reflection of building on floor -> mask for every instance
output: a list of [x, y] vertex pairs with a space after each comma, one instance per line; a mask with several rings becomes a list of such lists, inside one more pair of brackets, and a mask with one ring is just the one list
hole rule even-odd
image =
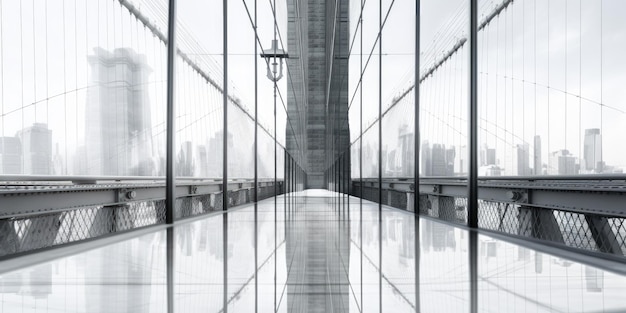
[[456, 240], [454, 236], [454, 229], [444, 224], [440, 223], [424, 223], [421, 234], [422, 234], [421, 241], [424, 251], [443, 251], [447, 248], [456, 249]]
[[85, 312], [101, 313], [116, 312], [149, 312], [150, 307], [145, 304], [161, 299], [150, 299], [154, 288], [161, 288], [164, 281], [153, 281], [154, 269], [165, 253], [156, 243], [165, 239], [161, 236], [142, 236], [135, 240], [109, 246], [89, 252], [89, 263], [84, 266], [84, 276], [85, 284], [84, 288]]
[[[340, 216], [333, 212], [312, 210], [287, 218], [285, 222], [286, 258], [287, 263], [291, 264], [287, 279], [287, 305], [287, 312], [330, 312], [334, 311], [347, 312], [351, 297], [350, 284], [347, 273], [349, 274], [351, 237], [349, 221], [342, 221]], [[325, 201], [312, 199], [311, 201]]]
[[585, 282], [586, 290], [590, 292], [602, 292], [604, 285], [604, 271], [598, 269], [593, 267], [588, 266], [584, 266], [585, 272]]
[[52, 263], [47, 263], [35, 267], [29, 274], [30, 278], [30, 283], [24, 286], [20, 293], [24, 295], [32, 297], [35, 299], [47, 299], [52, 293]]
[[400, 256], [406, 259], [415, 259], [415, 246], [414, 242], [415, 238], [415, 223], [418, 221], [407, 218], [402, 218], [397, 226], [401, 227], [402, 237], [399, 241], [400, 247]]

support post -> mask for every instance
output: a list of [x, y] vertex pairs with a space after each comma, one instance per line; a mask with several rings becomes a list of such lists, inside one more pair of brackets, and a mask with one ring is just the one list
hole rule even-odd
[[420, 0], [415, 1], [416, 8], [415, 19], [416, 17], [415, 28], [415, 61], [414, 69], [415, 73], [414, 94], [415, 92], [414, 99], [415, 102], [414, 107], [414, 192], [413, 209], [415, 214], [419, 214], [419, 183], [420, 179], [419, 168], [420, 142], [420, 125], [419, 121], [420, 115], [420, 31], [421, 21], [420, 14], [421, 10], [420, 5]]
[[[258, 54], [258, 46], [255, 40], [258, 38], [257, 23], [257, 0], [254, 0], [254, 30], [255, 34], [254, 45], [254, 71], [255, 75], [254, 86], [254, 121], [255, 125], [254, 134], [254, 191], [253, 200], [255, 203], [258, 202], [258, 138], [258, 62], [256, 58]], [[255, 213], [257, 207], [255, 204]]]
[[227, 210], [229, 201], [228, 198], [228, 135], [228, 28], [228, 0], [223, 0], [223, 70], [224, 68], [223, 77], [223, 170], [222, 193], [223, 200], [222, 203], [222, 210]]
[[175, 162], [174, 158], [175, 144], [175, 114], [174, 91], [175, 66], [176, 48], [175, 40], [176, 32], [176, 0], [169, 0], [167, 51], [167, 96], [166, 129], [166, 219], [166, 223], [171, 225], [174, 221], [174, 215], [176, 199], [175, 190]]
[[478, 0], [470, 0], [470, 58], [469, 95], [470, 95], [468, 112], [469, 116], [468, 121], [469, 132], [468, 141], [469, 152], [468, 191], [468, 202], [467, 206], [468, 212], [468, 227], [473, 228], [478, 228], [478, 168], [477, 163], [478, 149], [478, 115], [477, 80], [478, 76], [477, 57], [478, 13]]

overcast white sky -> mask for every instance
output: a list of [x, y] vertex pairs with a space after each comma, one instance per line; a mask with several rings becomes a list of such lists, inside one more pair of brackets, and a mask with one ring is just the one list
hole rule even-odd
[[[512, 144], [531, 141], [535, 134], [541, 135], [544, 143], [543, 153], [567, 147], [578, 157], [585, 128], [603, 128], [604, 160], [611, 165], [626, 166], [620, 135], [626, 122], [624, 98], [626, 78], [626, 63], [621, 59], [626, 41], [625, 2], [617, 0], [589, 1], [569, 0], [518, 0], [484, 32], [485, 40], [479, 48], [481, 67], [491, 79], [480, 115], [490, 120], [484, 128], [505, 133], [504, 138], [484, 132], [482, 141], [492, 146], [501, 146], [503, 163]], [[53, 131], [53, 145], [59, 142], [62, 155], [66, 151], [68, 159], [83, 140], [85, 88], [91, 84], [86, 58], [99, 46], [109, 50], [121, 47], [130, 47], [147, 57], [147, 62], [153, 69], [148, 95], [153, 106], [153, 128], [161, 127], [164, 87], [164, 48], [114, 1], [8, 1], [1, 2], [1, 104], [2, 112], [0, 136], [14, 136], [17, 131], [36, 122], [47, 123]], [[254, 59], [259, 63], [259, 121], [269, 129], [273, 129], [272, 84], [265, 76], [265, 61], [253, 55], [253, 33], [242, 1], [232, 1], [229, 10], [229, 79], [233, 82], [230, 87], [251, 113], [253, 108]], [[383, 101], [387, 103], [412, 82], [414, 11], [414, 1], [396, 0], [383, 35]], [[191, 47], [187, 53], [194, 59], [214, 62], [206, 67], [221, 84], [222, 22], [221, 1], [180, 0], [178, 5], [179, 17], [187, 31], [185, 42], [179, 41], [181, 49]], [[427, 52], [434, 43], [441, 53], [448, 48], [444, 44], [464, 34], [440, 32], [442, 28], [466, 1], [462, 0], [422, 1], [422, 50]], [[451, 115], [463, 114], [464, 71], [464, 54], [459, 54], [445, 75], [435, 76], [448, 94], [452, 81], [458, 96], [437, 99], [432, 109], [439, 108], [439, 119], [449, 120]], [[370, 123], [377, 115], [377, 54], [364, 75], [364, 123]], [[258, 1], [259, 35], [263, 47], [268, 47], [273, 37], [272, 15], [269, 1]], [[368, 1], [364, 15], [364, 52], [368, 54], [375, 39], [378, 20], [377, 4]], [[453, 133], [456, 128], [465, 129], [461, 121], [453, 126], [423, 130], [423, 138], [440, 141], [462, 142], [460, 135], [436, 135], [442, 131]], [[158, 12], [165, 5], [143, 0], [135, 3], [165, 32], [165, 15]], [[385, 135], [385, 144], [392, 148], [397, 145], [397, 127], [413, 119], [407, 114]], [[351, 97], [358, 80], [358, 56], [353, 52], [350, 62], [350, 93]], [[286, 1], [277, 1], [280, 31], [286, 41]], [[279, 101], [277, 126], [279, 140], [283, 143], [287, 117]], [[351, 1], [352, 22], [359, 6], [360, 1]], [[182, 140], [207, 141], [190, 132]], [[481, 8], [491, 9], [498, 1], [481, 1]], [[285, 100], [288, 75], [279, 84]], [[358, 97], [350, 113], [352, 122], [357, 115]], [[356, 138], [359, 123], [351, 123], [352, 137]], [[248, 7], [252, 10], [254, 1], [247, 0]], [[442, 99], [448, 104], [441, 108]], [[384, 1], [386, 7], [392, 2]]]

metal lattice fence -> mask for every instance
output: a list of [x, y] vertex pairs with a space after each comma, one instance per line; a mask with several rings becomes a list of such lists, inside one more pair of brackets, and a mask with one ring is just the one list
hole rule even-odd
[[467, 224], [467, 212], [466, 208], [467, 204], [467, 199], [462, 197], [456, 197], [433, 195], [419, 194], [419, 206], [420, 214], [425, 215], [443, 220], [460, 224]]
[[[478, 227], [511, 235], [543, 240], [574, 248], [603, 253], [622, 256], [626, 256], [626, 218], [584, 212], [576, 212], [565, 209], [553, 209], [542, 207], [536, 207], [526, 204], [513, 201], [509, 202], [478, 200]], [[418, 200], [419, 214], [455, 223], [466, 224], [468, 216], [467, 207], [467, 198], [451, 196], [440, 194], [425, 194], [419, 193]], [[409, 200], [413, 201], [412, 192], [390, 189], [384, 189], [383, 194], [383, 203], [393, 207], [406, 210]], [[362, 196], [365, 200], [378, 202], [378, 185], [353, 184], [353, 196]]]
[[620, 255], [626, 255], [626, 219], [617, 217], [606, 217], [598, 214], [574, 212], [533, 207], [509, 203], [486, 201], [481, 200], [479, 204], [479, 227], [514, 235], [544, 240], [561, 244], [570, 247], [592, 251]]
[[0, 257], [12, 254], [60, 245], [82, 240], [99, 237], [107, 234], [135, 229], [146, 226], [160, 224], [165, 222], [165, 204], [163, 200], [153, 201], [133, 202], [121, 205], [109, 206], [97, 206], [74, 209], [62, 212], [4, 219], [0, 220]]

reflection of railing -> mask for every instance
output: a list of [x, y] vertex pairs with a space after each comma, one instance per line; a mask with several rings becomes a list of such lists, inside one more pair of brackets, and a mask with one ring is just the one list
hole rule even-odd
[[[82, 176], [1, 176], [2, 182], [0, 186], [0, 259], [4, 256], [14, 256], [21, 253], [83, 240], [165, 223], [165, 181], [163, 177], [104, 177]], [[205, 178], [181, 178], [177, 179], [175, 216], [177, 220], [223, 210], [223, 203], [221, 179]], [[254, 181], [249, 179], [231, 179], [228, 184], [228, 208], [254, 201]], [[274, 179], [260, 179], [258, 183], [258, 200], [274, 196]], [[278, 180], [276, 192], [281, 195], [284, 191], [284, 181]]]
[[[566, 247], [588, 250], [622, 258], [626, 253], [626, 175], [581, 175], [577, 176], [483, 177], [479, 177], [479, 228], [522, 237], [542, 240], [542, 242], [557, 243]], [[419, 213], [457, 223], [465, 224], [467, 217], [467, 179], [463, 177], [429, 177], [420, 179], [419, 189]], [[402, 209], [413, 210], [415, 198], [415, 186], [413, 178], [382, 178], [382, 203]], [[377, 202], [379, 185], [377, 179], [365, 179], [352, 181], [352, 194]]]

